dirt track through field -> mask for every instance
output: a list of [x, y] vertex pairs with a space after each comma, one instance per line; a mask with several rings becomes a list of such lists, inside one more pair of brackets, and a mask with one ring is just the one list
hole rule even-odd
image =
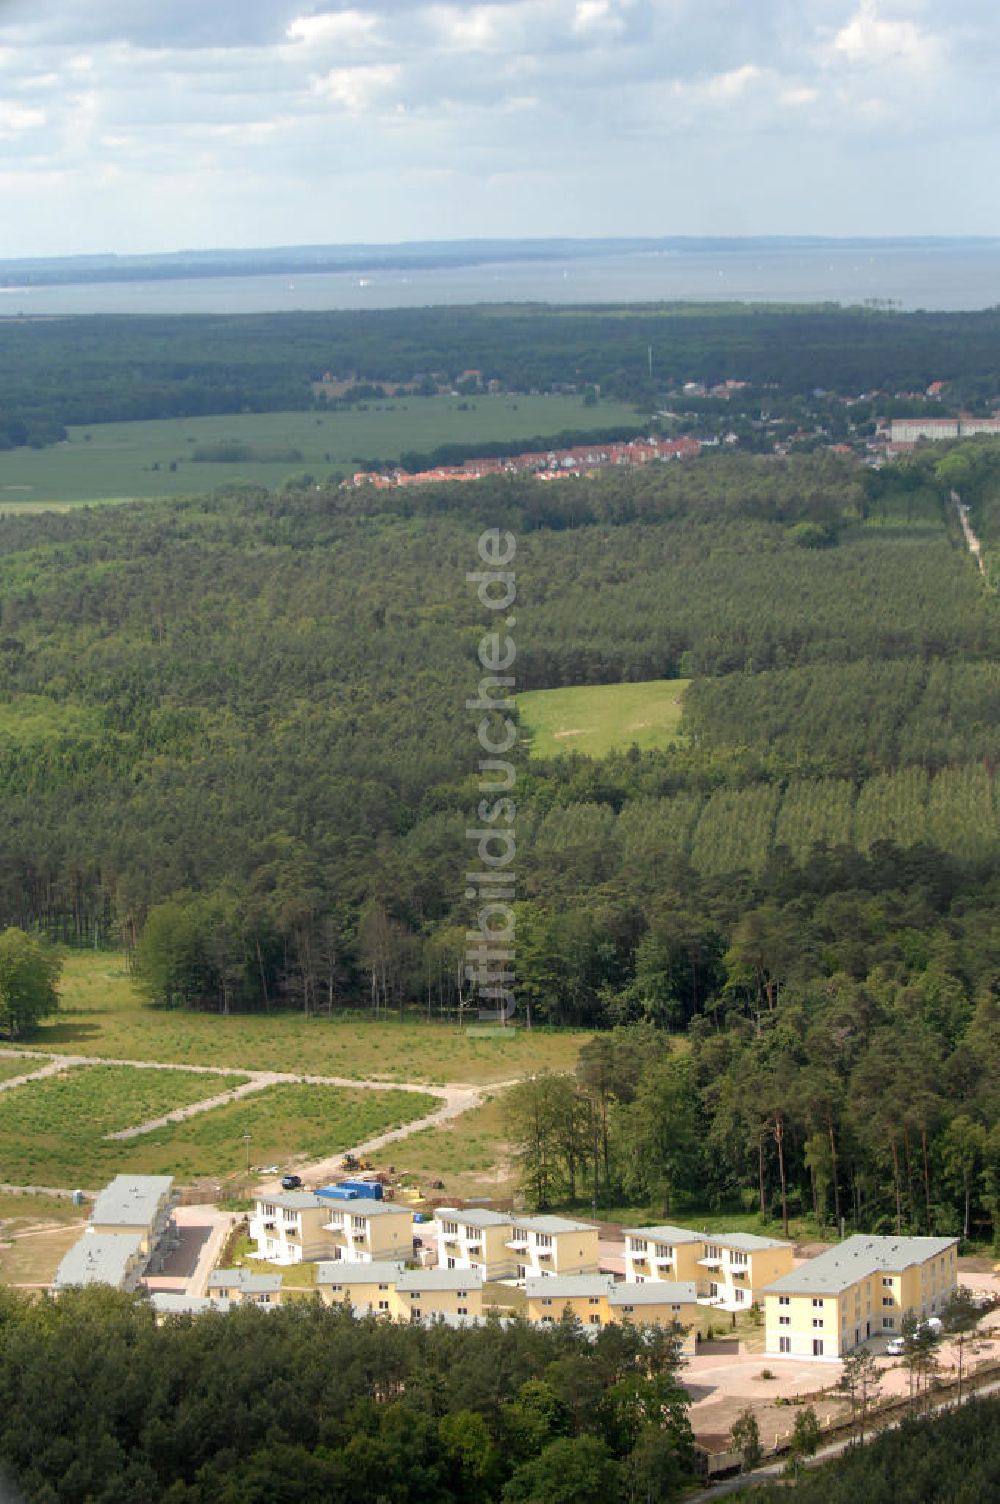
[[[1, 1092], [78, 1067], [108, 1065], [153, 1070], [180, 1070], [218, 1077], [240, 1075], [250, 1078], [239, 1085], [166, 1114], [108, 1135], [109, 1140], [131, 1140], [173, 1123], [178, 1123], [276, 1085], [313, 1085], [361, 1091], [396, 1091], [416, 1093], [438, 1099], [441, 1104], [432, 1111], [403, 1125], [341, 1149], [336, 1154], [296, 1168], [304, 1179], [321, 1179], [338, 1171], [345, 1153], [360, 1157], [376, 1153], [390, 1144], [427, 1128], [437, 1127], [482, 1104], [485, 1097], [516, 1083], [512, 1081], [479, 1086], [457, 1083], [441, 1085], [248, 1070], [237, 1067], [221, 1067], [62, 1054], [45, 1057], [12, 1049], [0, 1050], [0, 1058], [21, 1056], [27, 1060], [47, 1059], [47, 1063], [22, 1075], [0, 1082]], [[264, 1189], [277, 1189], [278, 1181], [261, 1182]]]

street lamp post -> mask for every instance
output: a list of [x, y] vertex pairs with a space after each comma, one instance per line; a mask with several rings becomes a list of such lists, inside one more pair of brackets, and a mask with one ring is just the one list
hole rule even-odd
[[246, 1171], [248, 1179], [250, 1174], [250, 1148], [252, 1137], [249, 1129], [245, 1129], [242, 1136], [246, 1151]]

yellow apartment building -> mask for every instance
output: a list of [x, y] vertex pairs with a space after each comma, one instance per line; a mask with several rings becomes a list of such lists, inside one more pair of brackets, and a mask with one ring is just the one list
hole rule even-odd
[[176, 1245], [176, 1229], [171, 1218], [177, 1202], [171, 1176], [119, 1174], [101, 1191], [94, 1203], [89, 1220], [89, 1230], [96, 1234], [140, 1234], [142, 1255], [156, 1267], [162, 1255]]
[[514, 1277], [520, 1280], [565, 1275], [598, 1273], [599, 1267], [599, 1231], [596, 1226], [556, 1216], [534, 1216], [518, 1215], [513, 1218], [506, 1246], [514, 1258]]
[[346, 1260], [350, 1262], [404, 1261], [413, 1255], [413, 1213], [409, 1208], [392, 1203], [359, 1199], [346, 1202], [322, 1201], [326, 1214], [324, 1226], [333, 1246], [322, 1257]]
[[514, 1224], [512, 1216], [483, 1208], [466, 1208], [438, 1207], [432, 1232], [436, 1240], [438, 1267], [452, 1269], [477, 1269], [486, 1281], [515, 1275], [516, 1264], [512, 1251], [508, 1246]]
[[216, 1269], [209, 1276], [207, 1288], [208, 1298], [214, 1303], [223, 1303], [226, 1309], [238, 1304], [250, 1304], [262, 1306], [280, 1305], [282, 1288], [281, 1276], [277, 1274], [256, 1273], [242, 1267], [225, 1269]]
[[391, 1298], [391, 1314], [404, 1321], [426, 1321], [441, 1318], [457, 1324], [481, 1319], [483, 1314], [482, 1274], [477, 1270], [429, 1268], [404, 1270], [397, 1279]]
[[324, 1305], [333, 1305], [348, 1301], [357, 1315], [376, 1314], [386, 1316], [392, 1315], [392, 1298], [396, 1283], [404, 1268], [402, 1262], [382, 1261], [363, 1262], [340, 1260], [318, 1263], [316, 1274], [316, 1288]]
[[668, 1225], [624, 1231], [626, 1280], [640, 1282], [663, 1280], [675, 1282], [696, 1281], [699, 1299], [712, 1306], [733, 1312], [748, 1308], [761, 1298], [762, 1289], [793, 1268], [794, 1254], [793, 1244], [751, 1233], [708, 1234]]
[[704, 1272], [698, 1265], [703, 1253], [704, 1239], [702, 1234], [672, 1225], [661, 1225], [645, 1228], [625, 1229], [625, 1277], [628, 1282], [642, 1282], [648, 1280], [664, 1280], [672, 1282], [698, 1281]]
[[939, 1313], [957, 1288], [957, 1238], [855, 1235], [774, 1281], [764, 1292], [766, 1353], [776, 1356], [838, 1358], [873, 1337], [898, 1335], [904, 1315], [911, 1312], [920, 1320]]
[[748, 1309], [761, 1298], [764, 1289], [780, 1277], [792, 1271], [794, 1263], [794, 1246], [790, 1243], [753, 1234], [735, 1233], [705, 1237], [699, 1262], [699, 1295], [707, 1304], [732, 1312]]
[[676, 1324], [685, 1328], [684, 1349], [693, 1351], [702, 1316], [694, 1281], [675, 1283], [660, 1281], [640, 1283], [616, 1281], [612, 1275], [587, 1275], [528, 1278], [525, 1283], [527, 1321], [541, 1325], [556, 1325], [567, 1311], [585, 1327], [601, 1328], [613, 1322], [671, 1327]]
[[283, 1265], [336, 1257], [336, 1242], [328, 1226], [331, 1202], [308, 1192], [292, 1191], [259, 1198], [249, 1226], [250, 1235], [257, 1243], [256, 1258]]

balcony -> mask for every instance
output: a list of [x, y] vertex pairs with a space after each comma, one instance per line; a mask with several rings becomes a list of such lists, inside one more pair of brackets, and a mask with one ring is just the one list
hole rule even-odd
[[705, 1256], [697, 1260], [698, 1265], [712, 1269], [718, 1269], [722, 1267], [724, 1261], [721, 1254], [717, 1256]]

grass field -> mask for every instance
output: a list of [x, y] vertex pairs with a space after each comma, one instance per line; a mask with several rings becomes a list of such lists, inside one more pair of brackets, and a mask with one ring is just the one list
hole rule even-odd
[[140, 1161], [148, 1151], [148, 1140], [142, 1137], [133, 1144], [107, 1140], [106, 1135], [156, 1117], [172, 1109], [196, 1102], [238, 1083], [238, 1077], [218, 1078], [177, 1070], [151, 1071], [111, 1065], [78, 1068], [0, 1093], [0, 1163], [3, 1179], [12, 1184], [95, 1188], [124, 1168], [145, 1169]]
[[530, 691], [518, 694], [517, 703], [520, 723], [532, 757], [545, 758], [575, 750], [597, 758], [605, 755], [615, 748], [625, 748], [634, 743], [643, 749], [668, 746], [678, 740], [683, 707], [682, 702], [689, 680], [667, 680]]
[[[106, 424], [70, 429], [67, 442], [41, 451], [24, 448], [0, 453], [0, 508], [7, 510], [37, 506], [206, 493], [237, 480], [277, 488], [292, 474], [308, 471], [323, 480], [333, 472], [353, 473], [361, 459], [396, 459], [407, 450], [426, 452], [444, 443], [473, 443], [550, 436], [568, 429], [584, 430], [639, 422], [635, 409], [625, 403], [605, 402], [585, 409], [579, 396], [499, 396], [399, 398], [369, 404], [367, 409], [328, 413], [294, 412]], [[197, 448], [233, 442], [255, 449], [297, 451], [301, 458], [253, 459], [234, 462], [197, 462], [191, 457]]]
[[410, 1172], [410, 1183], [426, 1189], [430, 1180], [441, 1179], [445, 1190], [430, 1193], [437, 1196], [505, 1198], [513, 1194], [514, 1186], [506, 1137], [507, 1127], [503, 1093], [442, 1126], [422, 1129], [394, 1147], [393, 1162], [398, 1170]]
[[[39, 1068], [43, 1062], [34, 1061], [29, 1057], [8, 1057], [0, 1056], [0, 1082], [21, 1076]], [[0, 1173], [0, 1180], [2, 1180], [2, 1173]]]
[[120, 955], [70, 951], [65, 958], [61, 995], [64, 1010], [31, 1036], [32, 1048], [107, 1057], [209, 1065], [395, 1081], [487, 1083], [508, 1080], [537, 1069], [572, 1069], [588, 1033], [513, 1030], [502, 1035], [478, 1035], [450, 1026], [347, 1017], [307, 1019], [297, 1014], [230, 1016], [165, 1011], [144, 1005]]
[[181, 1181], [230, 1176], [245, 1168], [247, 1149], [244, 1133], [251, 1132], [251, 1152], [255, 1160], [288, 1162], [325, 1157], [433, 1110], [437, 1099], [418, 1093], [345, 1089], [289, 1084], [267, 1088], [249, 1098], [212, 1109], [189, 1120], [167, 1125], [128, 1141], [107, 1140], [106, 1135], [211, 1095], [239, 1078], [218, 1078], [177, 1070], [152, 1071], [119, 1066], [76, 1067], [56, 1077], [18, 1087], [0, 1095], [0, 1167], [8, 1183], [96, 1189], [118, 1172], [173, 1174]]
[[157, 1129], [137, 1139], [114, 1145], [120, 1156], [122, 1170], [174, 1174], [182, 1183], [205, 1178], [222, 1177], [245, 1171], [247, 1146], [242, 1135], [251, 1133], [250, 1153], [254, 1163], [279, 1163], [284, 1167], [303, 1161], [324, 1158], [434, 1110], [438, 1099], [419, 1093], [346, 1089], [318, 1086], [284, 1084], [267, 1088], [243, 1100], [219, 1107], [184, 1122]]

